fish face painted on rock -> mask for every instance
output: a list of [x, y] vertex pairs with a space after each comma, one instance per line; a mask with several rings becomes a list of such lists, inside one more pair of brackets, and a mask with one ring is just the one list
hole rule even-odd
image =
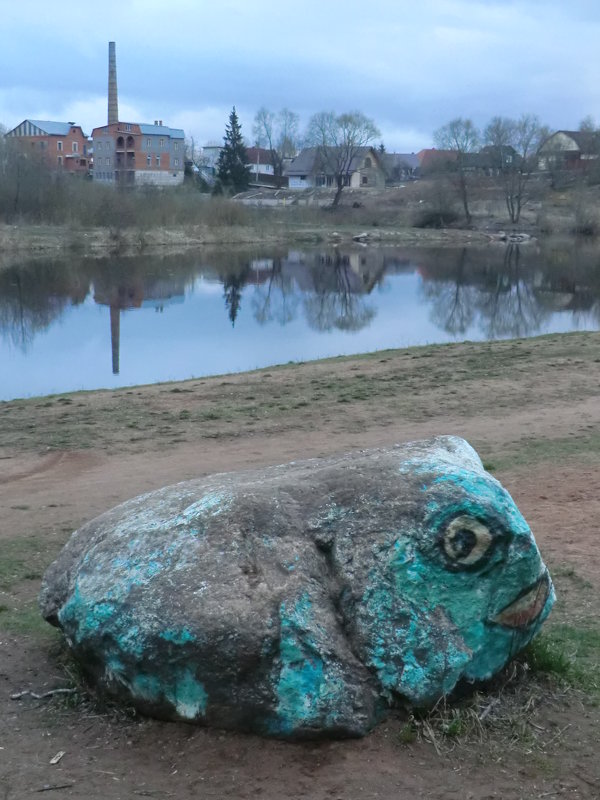
[[433, 703], [463, 680], [488, 679], [531, 640], [551, 610], [555, 592], [528, 526], [507, 492], [484, 469], [475, 451], [460, 438], [440, 437], [433, 440], [205, 478], [172, 486], [135, 498], [92, 521], [76, 532], [45, 575], [40, 601], [45, 618], [62, 628], [72, 649], [99, 686], [150, 715], [291, 738], [364, 734], [374, 726], [399, 695], [418, 705]]
[[436, 701], [442, 693], [450, 692], [462, 678], [471, 681], [488, 679], [529, 643], [547, 617], [555, 600], [553, 585], [530, 529], [507, 491], [485, 470], [474, 450], [465, 442], [448, 436], [438, 448], [422, 457], [411, 458], [400, 464], [400, 472], [418, 475], [424, 516], [395, 539], [389, 558], [375, 569], [363, 596], [363, 620], [379, 617], [378, 638], [367, 647], [369, 661], [377, 671], [383, 686], [421, 705]]

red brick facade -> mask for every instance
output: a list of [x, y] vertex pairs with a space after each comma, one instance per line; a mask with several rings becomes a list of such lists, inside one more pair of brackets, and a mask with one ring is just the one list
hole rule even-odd
[[24, 153], [31, 157], [39, 158], [45, 165], [54, 170], [61, 170], [71, 173], [87, 175], [90, 167], [90, 158], [88, 152], [88, 141], [80, 126], [68, 123], [50, 123], [57, 128], [62, 126], [64, 133], [48, 132], [31, 121], [26, 120], [6, 135], [18, 143]]

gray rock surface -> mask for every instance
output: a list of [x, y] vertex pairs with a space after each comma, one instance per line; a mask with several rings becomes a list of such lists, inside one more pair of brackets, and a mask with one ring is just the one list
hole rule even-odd
[[423, 706], [452, 691], [459, 681], [488, 679], [531, 640], [550, 611], [555, 593], [529, 528], [507, 492], [484, 469], [475, 451], [459, 437], [442, 438], [188, 481], [129, 500], [78, 529], [45, 575], [39, 600], [44, 618], [62, 629], [74, 653], [98, 687], [150, 715], [290, 738], [363, 734], [373, 727], [398, 698]]

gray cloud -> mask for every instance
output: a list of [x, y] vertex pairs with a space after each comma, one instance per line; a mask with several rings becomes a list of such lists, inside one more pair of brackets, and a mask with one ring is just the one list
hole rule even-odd
[[531, 111], [553, 127], [574, 128], [586, 113], [600, 117], [600, 72], [597, 51], [600, 38], [600, 7], [592, 0], [487, 2], [483, 0], [423, 0], [418, 4], [376, 0], [368, 5], [348, 0], [290, 0], [287, 4], [270, 0], [225, 0], [212, 4], [175, 0], [167, 5], [161, 0], [104, 0], [84, 26], [79, 15], [56, 15], [46, 1], [32, 0], [3, 12], [3, 46], [1, 55], [0, 121], [11, 127], [27, 117], [61, 119], [77, 110], [85, 131], [105, 122], [107, 41], [116, 38], [121, 107], [144, 121], [160, 117], [172, 125], [184, 119], [197, 140], [220, 139], [229, 109], [236, 104], [248, 136], [255, 111], [262, 105], [275, 109], [287, 106], [299, 112], [305, 121], [313, 111], [359, 109], [373, 117], [386, 136], [387, 148], [416, 149], [430, 144], [432, 131], [456, 115], [469, 116], [482, 126], [494, 114], [517, 116]]

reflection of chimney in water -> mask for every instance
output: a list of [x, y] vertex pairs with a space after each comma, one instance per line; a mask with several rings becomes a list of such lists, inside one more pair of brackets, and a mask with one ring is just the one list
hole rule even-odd
[[110, 305], [110, 312], [111, 343], [112, 355], [112, 371], [115, 375], [119, 374], [119, 370], [120, 330], [120, 310], [118, 306]]
[[109, 42], [109, 65], [108, 88], [108, 124], [118, 123], [118, 104], [117, 81], [116, 56], [115, 42]]

